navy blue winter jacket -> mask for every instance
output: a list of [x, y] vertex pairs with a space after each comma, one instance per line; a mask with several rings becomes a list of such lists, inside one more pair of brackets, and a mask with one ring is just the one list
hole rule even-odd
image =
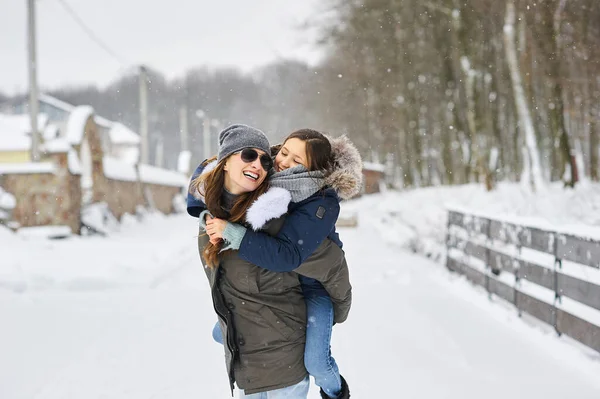
[[328, 237], [342, 248], [342, 243], [335, 229], [335, 225], [340, 211], [339, 198], [333, 189], [327, 188], [314, 194], [310, 197], [298, 203], [290, 203], [288, 207], [288, 214], [281, 229], [274, 238], [262, 232], [258, 232], [248, 229], [240, 245], [239, 254], [241, 258], [271, 271], [282, 272], [292, 271], [303, 263], [319, 246]]

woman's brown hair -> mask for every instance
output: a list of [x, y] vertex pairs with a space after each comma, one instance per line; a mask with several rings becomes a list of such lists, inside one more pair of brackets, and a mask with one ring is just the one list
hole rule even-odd
[[326, 170], [330, 169], [332, 161], [332, 149], [330, 141], [324, 134], [312, 129], [300, 129], [287, 136], [283, 143], [283, 146], [289, 139], [296, 138], [306, 143], [306, 152], [308, 167], [307, 169], [311, 171], [320, 170]]
[[[204, 202], [208, 211], [215, 217], [234, 223], [241, 223], [245, 222], [246, 211], [260, 195], [267, 191], [268, 187], [268, 179], [266, 178], [257, 189], [251, 192], [243, 193], [238, 196], [232, 208], [229, 212], [223, 209], [223, 191], [225, 188], [225, 175], [226, 171], [224, 169], [227, 158], [220, 161], [212, 171], [200, 175], [194, 179], [190, 185], [190, 193], [194, 194], [199, 193], [204, 196]], [[214, 245], [209, 241], [204, 248], [202, 254], [208, 267], [213, 268], [218, 265], [220, 252], [223, 246], [223, 240]], [[204, 162], [204, 166], [213, 161], [216, 161], [216, 156]]]

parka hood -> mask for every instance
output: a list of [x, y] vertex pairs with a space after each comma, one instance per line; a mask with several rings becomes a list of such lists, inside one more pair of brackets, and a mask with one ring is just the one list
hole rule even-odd
[[361, 190], [363, 177], [362, 172], [362, 160], [360, 154], [354, 145], [345, 134], [336, 138], [328, 137], [332, 147], [332, 164], [331, 169], [326, 174], [325, 183], [336, 191], [338, 195], [343, 201], [351, 198], [358, 194]]

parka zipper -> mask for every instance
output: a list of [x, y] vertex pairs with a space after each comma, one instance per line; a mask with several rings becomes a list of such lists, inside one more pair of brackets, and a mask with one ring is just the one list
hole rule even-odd
[[[237, 349], [232, 346], [230, 339], [229, 328], [228, 327], [226, 333], [227, 338], [224, 343], [227, 347], [231, 354], [231, 360], [229, 366], [229, 372], [230, 388], [233, 396], [234, 383], [235, 381], [234, 374], [234, 369], [233, 367], [235, 359], [237, 355]], [[223, 295], [219, 287], [219, 282], [221, 275], [217, 271], [217, 277], [216, 277], [213, 289], [211, 291], [213, 298], [213, 307], [219, 318], [225, 322], [226, 326], [230, 325], [227, 318], [216, 306], [215, 294], [219, 295], [220, 302], [224, 305]], [[231, 313], [230, 311], [227, 312]]]

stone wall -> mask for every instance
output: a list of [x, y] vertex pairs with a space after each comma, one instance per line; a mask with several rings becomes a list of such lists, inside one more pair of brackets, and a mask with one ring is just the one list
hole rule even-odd
[[[174, 212], [173, 199], [182, 192], [182, 188], [178, 187], [153, 184], [141, 184], [137, 182], [127, 181], [122, 181], [106, 178], [101, 183], [95, 182], [94, 185], [95, 202], [106, 202], [112, 213], [119, 219], [126, 213], [135, 214], [137, 206], [146, 206], [151, 207], [165, 214], [169, 214]], [[102, 192], [101, 197], [98, 192]]]
[[174, 213], [173, 199], [182, 192], [182, 187], [145, 183], [134, 181], [119, 180], [94, 173], [93, 202], [106, 202], [113, 215], [120, 220], [125, 213], [136, 214], [136, 206], [142, 206], [151, 207], [165, 214]]
[[[145, 204], [142, 194], [142, 189], [140, 184], [134, 177], [128, 181], [122, 180], [112, 179], [106, 176], [103, 163], [104, 155], [99, 134], [99, 129], [91, 117], [86, 125], [86, 136], [90, 147], [92, 167], [92, 180], [93, 184], [92, 203], [103, 202], [107, 203], [108, 207], [115, 217], [120, 220], [125, 213], [136, 214], [136, 206]], [[126, 166], [133, 168], [130, 164]]]
[[120, 220], [124, 213], [135, 214], [137, 205], [146, 205], [142, 193], [141, 185], [137, 182], [112, 180], [105, 177], [102, 182], [94, 181], [94, 202], [106, 202], [113, 215]]
[[182, 191], [181, 187], [157, 185], [155, 184], [144, 184], [144, 191], [147, 197], [146, 200], [150, 201], [154, 208], [165, 214], [174, 213], [173, 199], [178, 195], [181, 195]]
[[80, 206], [81, 200], [80, 175], [71, 174], [67, 165], [67, 153], [53, 154], [50, 163], [38, 164], [28, 173], [25, 167], [22, 171], [14, 172], [3, 172], [0, 176], [0, 184], [4, 190], [12, 194], [16, 199], [16, 205], [13, 211], [13, 220], [19, 223], [22, 227], [56, 225], [62, 225], [69, 226], [74, 234], [78, 234], [80, 227]]

